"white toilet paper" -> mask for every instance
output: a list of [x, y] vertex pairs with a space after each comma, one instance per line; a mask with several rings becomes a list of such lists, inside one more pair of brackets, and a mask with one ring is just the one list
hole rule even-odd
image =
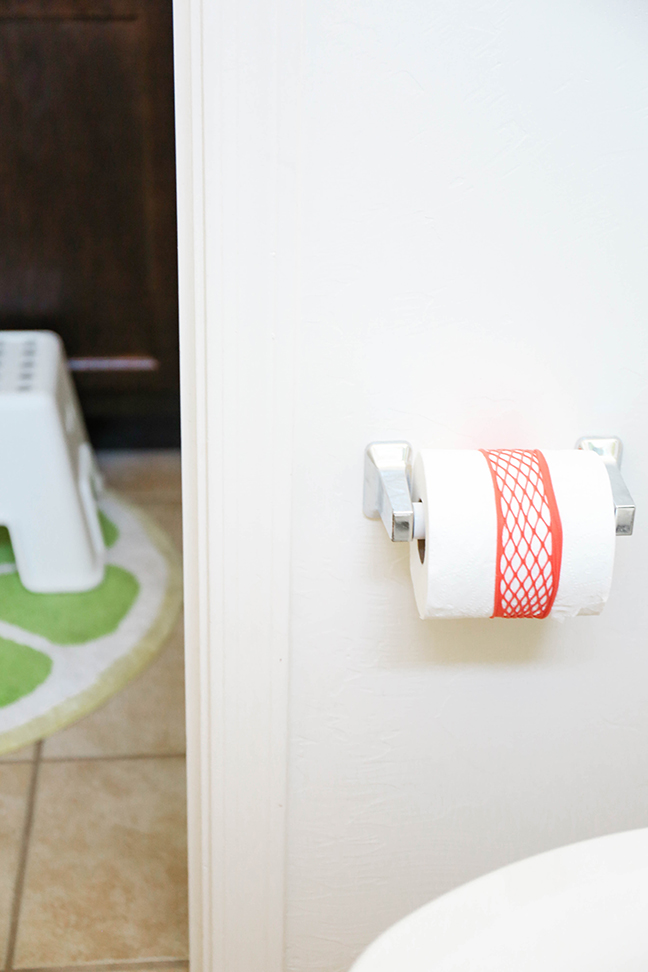
[[516, 617], [570, 617], [580, 614], [599, 614], [607, 599], [611, 583], [615, 548], [615, 516], [610, 482], [603, 460], [593, 453], [579, 450], [541, 452], [424, 450], [419, 453], [413, 469], [412, 497], [425, 505], [425, 541], [411, 542], [410, 565], [417, 606], [421, 618]]

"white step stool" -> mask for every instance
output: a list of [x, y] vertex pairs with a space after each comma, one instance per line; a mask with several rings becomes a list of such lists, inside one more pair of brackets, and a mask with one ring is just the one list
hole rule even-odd
[[33, 592], [44, 593], [84, 591], [96, 586], [103, 580], [105, 551], [95, 498], [101, 488], [101, 478], [87, 437], [76, 394], [68, 370], [63, 345], [58, 335], [45, 331], [0, 331], [0, 523], [9, 529], [19, 575], [24, 587]]

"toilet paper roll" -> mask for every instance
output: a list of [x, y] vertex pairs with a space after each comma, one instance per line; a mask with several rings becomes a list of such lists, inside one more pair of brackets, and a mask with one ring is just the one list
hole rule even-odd
[[425, 515], [425, 540], [410, 543], [410, 567], [420, 618], [520, 617], [561, 618], [600, 613], [607, 599], [611, 583], [615, 548], [615, 515], [610, 481], [602, 458], [589, 451], [468, 450], [422, 450], [415, 461], [412, 479], [412, 499], [423, 502]]

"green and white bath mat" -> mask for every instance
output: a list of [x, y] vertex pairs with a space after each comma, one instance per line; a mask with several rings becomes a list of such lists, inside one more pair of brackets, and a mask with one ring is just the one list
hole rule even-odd
[[169, 537], [141, 511], [111, 493], [100, 500], [100, 516], [108, 554], [105, 581], [92, 591], [64, 594], [33, 594], [24, 589], [16, 571], [7, 529], [0, 528], [0, 755], [47, 736], [87, 714], [117, 692], [149, 663], [167, 638], [179, 610], [181, 599], [181, 569], [178, 555]]

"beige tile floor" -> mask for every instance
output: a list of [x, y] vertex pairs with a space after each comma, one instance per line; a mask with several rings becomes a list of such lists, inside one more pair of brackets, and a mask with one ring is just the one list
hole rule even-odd
[[[98, 711], [41, 743], [0, 759], [0, 970], [93, 970], [109, 972], [152, 972], [187, 968], [186, 812], [182, 620], [151, 667]], [[179, 454], [174, 452], [102, 454], [100, 459], [108, 484], [141, 505], [181, 544], [181, 503]]]

